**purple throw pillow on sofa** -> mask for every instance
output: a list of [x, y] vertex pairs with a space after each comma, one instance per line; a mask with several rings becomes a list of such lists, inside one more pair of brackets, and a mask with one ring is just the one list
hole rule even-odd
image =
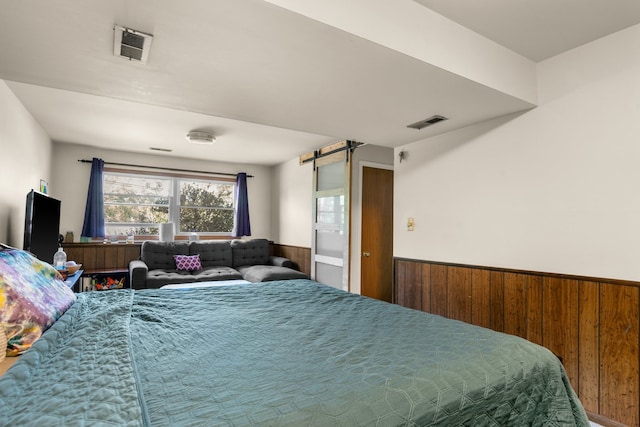
[[173, 255], [176, 263], [176, 269], [179, 270], [193, 271], [202, 269], [202, 267], [199, 254], [189, 256], [187, 255]]

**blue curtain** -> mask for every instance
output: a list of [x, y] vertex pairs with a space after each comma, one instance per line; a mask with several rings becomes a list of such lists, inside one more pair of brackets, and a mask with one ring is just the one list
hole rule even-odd
[[232, 235], [234, 237], [251, 236], [247, 187], [247, 176], [245, 172], [237, 174], [236, 181], [235, 206], [234, 225]]
[[103, 178], [104, 160], [93, 157], [92, 162], [90, 178], [86, 204], [84, 221], [81, 236], [88, 237], [105, 237], [104, 203], [103, 194]]

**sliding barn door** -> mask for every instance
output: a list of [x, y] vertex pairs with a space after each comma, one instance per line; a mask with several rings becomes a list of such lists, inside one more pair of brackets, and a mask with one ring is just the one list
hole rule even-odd
[[350, 169], [349, 152], [346, 150], [316, 159], [314, 175], [313, 208], [313, 220], [312, 255], [311, 272], [312, 278], [317, 281], [344, 290], [349, 290], [349, 207]]

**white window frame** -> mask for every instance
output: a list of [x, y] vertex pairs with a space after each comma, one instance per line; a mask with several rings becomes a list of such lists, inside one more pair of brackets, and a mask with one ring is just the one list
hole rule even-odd
[[[104, 175], [115, 175], [170, 180], [170, 189], [168, 211], [168, 221], [175, 224], [175, 236], [188, 236], [192, 231], [180, 231], [180, 220], [179, 216], [181, 207], [192, 207], [192, 206], [180, 206], [180, 183], [185, 181], [190, 182], [207, 182], [217, 184], [232, 185], [233, 189], [232, 194], [235, 194], [235, 189], [236, 183], [234, 179], [204, 176], [199, 175], [195, 176], [190, 175], [178, 174], [151, 173], [139, 171], [125, 170], [106, 168], [103, 172]], [[199, 236], [220, 236], [227, 237], [231, 236], [232, 230], [221, 232], [207, 232], [197, 231]], [[154, 224], [144, 223], [105, 223], [106, 227], [119, 225], [123, 226], [144, 227]], [[198, 209], [215, 209], [235, 211], [235, 196], [232, 202], [232, 206], [228, 208], [218, 207], [193, 207]], [[158, 234], [149, 234], [137, 236], [142, 238], [149, 237], [158, 237]]]

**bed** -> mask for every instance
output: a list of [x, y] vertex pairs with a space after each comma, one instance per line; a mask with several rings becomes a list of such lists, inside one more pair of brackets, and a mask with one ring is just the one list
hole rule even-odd
[[585, 426], [590, 425], [558, 359], [547, 350], [523, 339], [348, 293], [306, 279], [275, 282], [185, 289], [127, 290], [83, 293], [0, 380], [0, 425], [41, 426], [378, 426], [478, 425], [493, 426], [514, 425]]

